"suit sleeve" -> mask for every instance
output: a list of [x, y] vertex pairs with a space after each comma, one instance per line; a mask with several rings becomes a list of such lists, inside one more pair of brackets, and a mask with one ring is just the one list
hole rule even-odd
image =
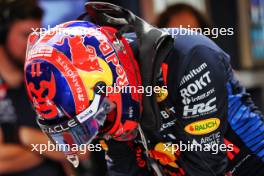
[[[190, 51], [182, 61], [171, 61], [169, 71], [169, 75], [173, 75], [168, 82], [168, 88], [174, 102], [176, 108], [178, 120], [178, 140], [183, 144], [191, 144], [192, 148], [181, 152], [180, 162], [188, 175], [201, 175], [205, 176], [214, 175], [224, 175], [227, 163], [226, 154], [226, 147], [223, 140], [227, 122], [227, 101], [228, 103], [226, 87], [227, 77], [225, 62], [226, 62], [225, 55], [210, 48], [203, 46], [197, 46]], [[178, 75], [175, 75], [175, 70], [177, 70]], [[182, 67], [179, 67], [179, 62]]]

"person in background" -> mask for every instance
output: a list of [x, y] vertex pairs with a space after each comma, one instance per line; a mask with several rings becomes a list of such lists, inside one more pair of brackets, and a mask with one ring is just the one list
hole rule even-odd
[[202, 29], [210, 27], [208, 20], [204, 17], [202, 13], [201, 13], [193, 7], [189, 5], [183, 3], [179, 3], [168, 7], [163, 13], [161, 13], [157, 19], [157, 24], [156, 22], [157, 27], [162, 28], [169, 27], [167, 28], [175, 27], [192, 28], [202, 28]]
[[48, 138], [38, 129], [35, 120], [36, 115], [26, 97], [26, 91], [23, 84], [23, 67], [25, 55], [27, 39], [33, 28], [35, 29], [41, 27], [41, 20], [43, 13], [42, 9], [37, 4], [34, 0], [9, 0], [9, 1], [0, 1], [0, 76], [0, 175], [8, 175], [17, 176], [24, 175], [28, 176], [35, 175], [42, 176], [47, 175], [52, 176], [69, 175], [73, 173], [71, 168], [66, 161], [64, 155], [60, 152], [52, 152], [46, 151], [42, 156], [37, 152], [32, 152], [32, 144], [48, 144]]

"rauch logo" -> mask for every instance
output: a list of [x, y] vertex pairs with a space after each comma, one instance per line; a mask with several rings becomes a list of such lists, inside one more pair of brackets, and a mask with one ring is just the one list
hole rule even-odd
[[186, 126], [185, 127], [185, 131], [190, 134], [197, 135], [202, 135], [207, 134], [214, 131], [218, 128], [220, 124], [220, 120], [217, 118], [210, 118], [208, 119], [195, 122], [192, 123]]

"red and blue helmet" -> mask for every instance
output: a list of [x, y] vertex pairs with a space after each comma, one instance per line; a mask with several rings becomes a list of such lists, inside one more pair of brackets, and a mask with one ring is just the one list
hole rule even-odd
[[[25, 81], [29, 97], [37, 114], [37, 121], [43, 132], [45, 132], [53, 142], [61, 144], [76, 144], [78, 145], [90, 143], [97, 135], [105, 135], [110, 136], [117, 140], [129, 140], [135, 137], [135, 133], [141, 112], [141, 95], [134, 92], [119, 92], [117, 91], [107, 92], [109, 87], [117, 86], [119, 87], [128, 86], [132, 86], [136, 87], [141, 84], [138, 67], [130, 47], [125, 38], [117, 38], [115, 34], [117, 32], [114, 28], [108, 27], [101, 27], [86, 21], [71, 21], [56, 26], [56, 27], [41, 33], [32, 33], [28, 40], [28, 44], [25, 67]], [[69, 154], [72, 151], [64, 151]]]

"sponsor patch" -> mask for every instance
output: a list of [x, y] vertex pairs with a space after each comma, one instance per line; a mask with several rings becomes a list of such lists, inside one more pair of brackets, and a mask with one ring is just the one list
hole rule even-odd
[[161, 88], [159, 92], [160, 93], [156, 93], [156, 98], [157, 102], [160, 102], [166, 99], [168, 95], [168, 93], [167, 89], [163, 89]]
[[213, 133], [208, 136], [203, 137], [199, 140], [198, 141], [194, 139], [193, 138], [193, 143], [204, 145], [204, 144], [208, 144], [212, 146], [212, 145], [219, 144], [221, 141], [220, 142], [221, 134], [220, 132], [215, 132], [217, 133]]
[[172, 113], [175, 113], [175, 109], [173, 106], [169, 108], [165, 108], [165, 110], [161, 110], [160, 113], [164, 119], [165, 119], [169, 118]]
[[193, 105], [188, 105], [184, 106], [183, 113], [183, 118], [194, 118], [200, 116], [209, 114], [217, 111], [217, 108], [215, 103], [216, 101], [216, 96], [205, 103], [201, 103]]
[[202, 120], [194, 122], [185, 126], [184, 130], [188, 133], [194, 135], [202, 135], [207, 134], [216, 130], [220, 125], [220, 120], [217, 118], [210, 118], [208, 119]]
[[54, 126], [49, 127], [43, 126], [42, 131], [45, 133], [52, 134], [61, 133], [69, 130], [69, 129], [74, 127], [78, 125], [78, 124], [75, 119], [72, 119], [70, 120], [66, 123], [61, 124]]
[[202, 63], [200, 66], [192, 70], [186, 75], [184, 75], [180, 83], [180, 86], [184, 84], [193, 78], [198, 74], [204, 70], [207, 66], [207, 65], [206, 63]]
[[211, 89], [210, 90], [195, 97], [187, 97], [182, 100], [182, 103], [185, 105], [187, 105], [191, 103], [195, 103], [200, 101], [208, 97], [214, 93], [215, 93], [215, 89], [213, 88]]
[[183, 98], [192, 97], [190, 96], [196, 95], [199, 91], [204, 89], [210, 82], [211, 84], [211, 79], [209, 75], [210, 75], [210, 71], [205, 72], [202, 76], [186, 86], [186, 87], [180, 90], [180, 93]]
[[164, 131], [163, 130], [172, 126], [176, 123], [177, 119], [175, 119], [166, 123], [162, 124], [160, 131]]

